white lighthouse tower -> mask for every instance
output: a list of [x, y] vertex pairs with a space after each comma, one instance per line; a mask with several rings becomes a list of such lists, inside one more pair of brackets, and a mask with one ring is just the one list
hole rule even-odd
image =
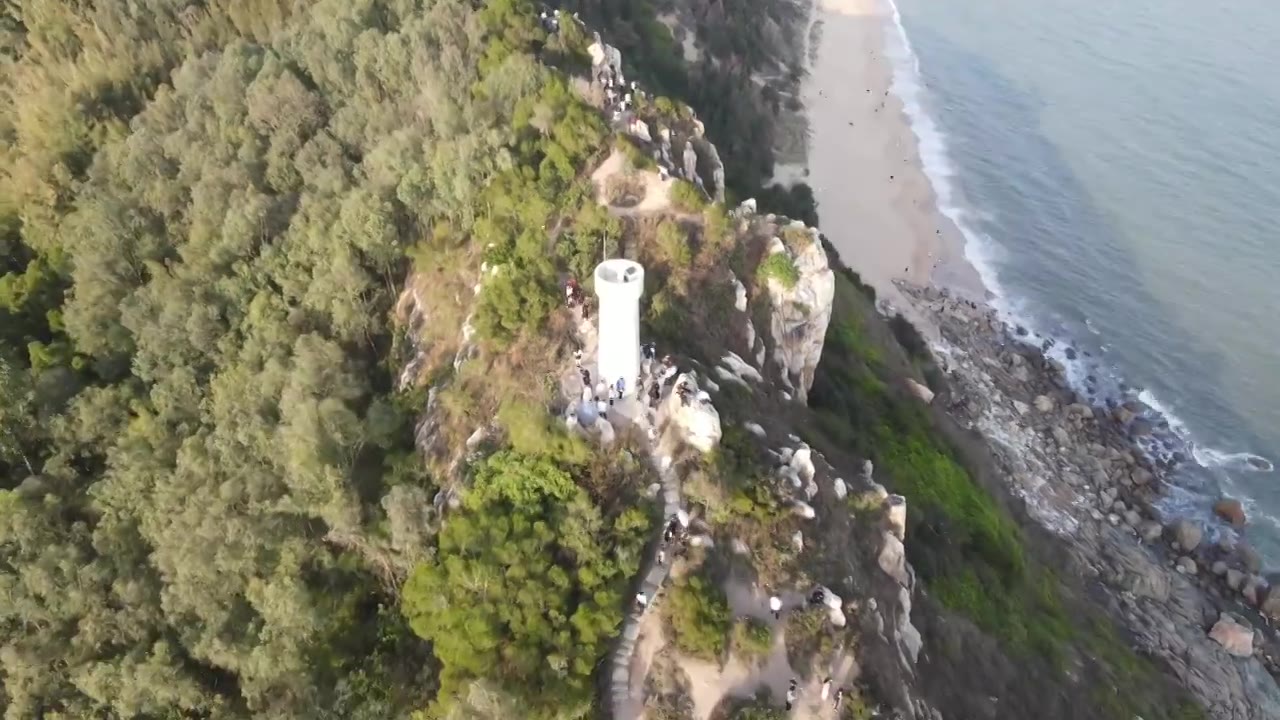
[[598, 376], [612, 388], [620, 377], [625, 382], [625, 395], [635, 394], [640, 368], [639, 302], [643, 293], [644, 269], [638, 263], [624, 259], [608, 259], [599, 264], [594, 271], [595, 292], [599, 300], [597, 366]]

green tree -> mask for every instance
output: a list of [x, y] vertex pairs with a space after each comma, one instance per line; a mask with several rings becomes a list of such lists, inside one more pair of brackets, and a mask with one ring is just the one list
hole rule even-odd
[[643, 527], [626, 526], [626, 531], [615, 537], [595, 506], [573, 480], [550, 459], [501, 452], [484, 461], [476, 471], [472, 488], [464, 495], [462, 510], [450, 516], [441, 533], [434, 560], [418, 567], [403, 588], [403, 608], [415, 632], [432, 642], [442, 666], [441, 689], [432, 712], [445, 714], [471, 679], [489, 678], [517, 697], [526, 713], [535, 718], [580, 717], [591, 704], [593, 668], [621, 621], [622, 589], [638, 563], [638, 552], [644, 541]]

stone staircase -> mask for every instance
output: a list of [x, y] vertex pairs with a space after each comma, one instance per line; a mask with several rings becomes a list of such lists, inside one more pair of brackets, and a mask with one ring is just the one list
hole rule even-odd
[[639, 699], [632, 696], [632, 668], [643, 621], [647, 612], [655, 611], [657, 594], [668, 576], [674, 553], [668, 552], [667, 563], [660, 565], [657, 561], [657, 554], [662, 545], [662, 535], [668, 520], [682, 509], [680, 479], [671, 467], [659, 467], [663, 513], [663, 520], [656, 529], [654, 541], [639, 573], [640, 581], [636, 591], [645, 593], [651, 600], [645, 608], [639, 609], [632, 603], [624, 623], [618, 643], [610, 658], [610, 676], [609, 687], [611, 715], [615, 720], [631, 720], [639, 714]]

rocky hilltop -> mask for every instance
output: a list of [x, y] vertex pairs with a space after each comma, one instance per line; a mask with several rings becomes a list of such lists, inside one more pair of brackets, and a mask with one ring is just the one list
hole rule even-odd
[[[419, 501], [426, 525], [443, 526], [469, 493], [475, 470], [495, 450], [524, 443], [512, 412], [555, 418], [543, 442], [583, 444], [627, 466], [627, 495], [653, 519], [630, 581], [631, 600], [598, 677], [599, 711], [616, 718], [734, 718], [789, 709], [789, 717], [1016, 718], [1260, 718], [1277, 710], [1271, 642], [1240, 599], [1266, 612], [1270, 594], [1248, 547], [1204, 540], [1198, 527], [1157, 514], [1161, 468], [1141, 454], [1134, 417], [1094, 409], [1070, 392], [1057, 368], [979, 306], [930, 289], [902, 288], [923, 316], [936, 321], [936, 346], [876, 312], [873, 293], [831, 253], [819, 230], [748, 200], [730, 211], [722, 202], [728, 183], [720, 153], [692, 108], [651, 96], [625, 78], [631, 69], [620, 51], [598, 34], [586, 50], [592, 67], [571, 82], [574, 91], [611, 121], [612, 141], [588, 170], [604, 252], [638, 261], [647, 269], [642, 328], [658, 349], [637, 380], [641, 393], [613, 399], [594, 368], [597, 334], [589, 288], [552, 317], [553, 339], [530, 361], [491, 354], [476, 337], [476, 309], [509, 269], [504, 258], [476, 255], [460, 278], [411, 276], [397, 308], [411, 353], [400, 379], [408, 387], [422, 382], [426, 368], [452, 368], [429, 388], [415, 434], [420, 452], [444, 482], [432, 502]], [[548, 377], [554, 389], [544, 408], [474, 389], [493, 373]], [[570, 269], [584, 281], [590, 262]]]

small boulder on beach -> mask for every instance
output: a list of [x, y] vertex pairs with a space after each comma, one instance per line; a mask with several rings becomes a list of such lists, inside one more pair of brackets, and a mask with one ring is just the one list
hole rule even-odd
[[1272, 620], [1280, 620], [1280, 585], [1274, 585], [1267, 588], [1265, 594], [1258, 592], [1258, 608], [1261, 613]]
[[1187, 575], [1195, 575], [1197, 571], [1197, 566], [1195, 560], [1187, 556], [1183, 556], [1178, 558], [1175, 564], [1176, 570], [1180, 573]]
[[1231, 498], [1223, 498], [1216, 502], [1213, 508], [1214, 512], [1217, 516], [1237, 529], [1244, 527], [1247, 521], [1241, 501]]
[[1220, 645], [1227, 653], [1236, 657], [1250, 657], [1253, 652], [1253, 645], [1254, 631], [1248, 624], [1227, 613], [1222, 613], [1219, 619], [1211, 629], [1208, 636]]
[[1185, 518], [1180, 518], [1168, 524], [1168, 532], [1176, 548], [1184, 552], [1193, 552], [1199, 545], [1202, 538], [1202, 530], [1197, 524]]

